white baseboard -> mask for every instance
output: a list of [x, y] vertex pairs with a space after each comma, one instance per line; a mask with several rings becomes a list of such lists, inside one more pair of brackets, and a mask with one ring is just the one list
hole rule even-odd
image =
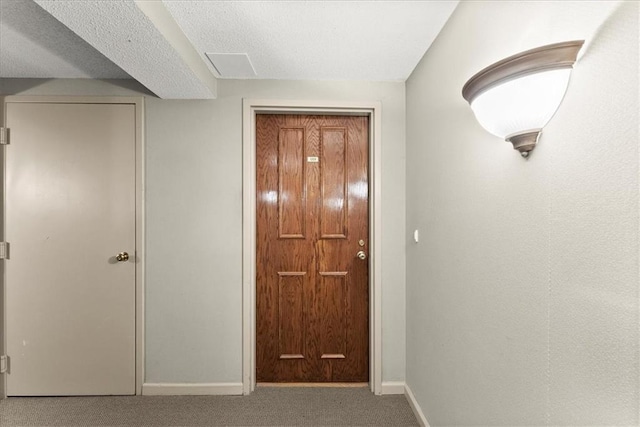
[[388, 382], [382, 382], [381, 389], [381, 395], [390, 395], [405, 394], [405, 383], [400, 381], [390, 381]]
[[243, 395], [243, 383], [144, 383], [142, 387], [142, 395]]
[[405, 395], [418, 421], [422, 427], [430, 427], [430, 426], [420, 406], [416, 400], [409, 386], [405, 384]]

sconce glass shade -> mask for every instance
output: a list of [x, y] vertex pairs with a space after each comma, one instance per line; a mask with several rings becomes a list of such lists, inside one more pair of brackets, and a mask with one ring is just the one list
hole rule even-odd
[[550, 120], [557, 110], [566, 92], [571, 72], [578, 53], [584, 42], [581, 40], [554, 44], [533, 49], [511, 56], [484, 69], [472, 77], [463, 87], [463, 96], [469, 103], [478, 121], [487, 131], [508, 141], [526, 158], [535, 146], [541, 130]]
[[556, 112], [564, 96], [568, 85], [571, 69], [560, 69], [525, 76], [521, 78], [509, 81], [482, 93], [476, 97], [470, 105], [478, 122], [489, 132], [503, 139], [510, 135], [525, 130], [542, 129]]

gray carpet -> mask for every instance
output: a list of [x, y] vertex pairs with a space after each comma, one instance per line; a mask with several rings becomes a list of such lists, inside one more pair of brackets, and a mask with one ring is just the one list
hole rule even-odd
[[147, 396], [111, 397], [10, 398], [0, 402], [0, 427], [26, 426], [266, 426], [414, 426], [418, 424], [405, 397], [401, 395], [375, 396], [366, 388], [258, 388], [250, 396]]

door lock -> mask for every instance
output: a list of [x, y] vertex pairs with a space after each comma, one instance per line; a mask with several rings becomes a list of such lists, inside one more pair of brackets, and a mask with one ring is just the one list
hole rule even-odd
[[116, 256], [116, 260], [120, 262], [124, 262], [129, 260], [129, 254], [126, 252], [121, 252]]
[[364, 251], [360, 251], [357, 253], [357, 257], [361, 259], [362, 260], [366, 259], [366, 257], [367, 257], [365, 252]]

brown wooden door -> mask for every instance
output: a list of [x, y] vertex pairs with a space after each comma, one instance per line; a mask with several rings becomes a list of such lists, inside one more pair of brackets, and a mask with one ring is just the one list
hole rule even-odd
[[[257, 332], [256, 352], [257, 382], [368, 382], [369, 363], [368, 304], [369, 227], [368, 222], [368, 117], [288, 115], [258, 115], [256, 120], [257, 170]], [[359, 250], [368, 257], [363, 260], [358, 257]]]

